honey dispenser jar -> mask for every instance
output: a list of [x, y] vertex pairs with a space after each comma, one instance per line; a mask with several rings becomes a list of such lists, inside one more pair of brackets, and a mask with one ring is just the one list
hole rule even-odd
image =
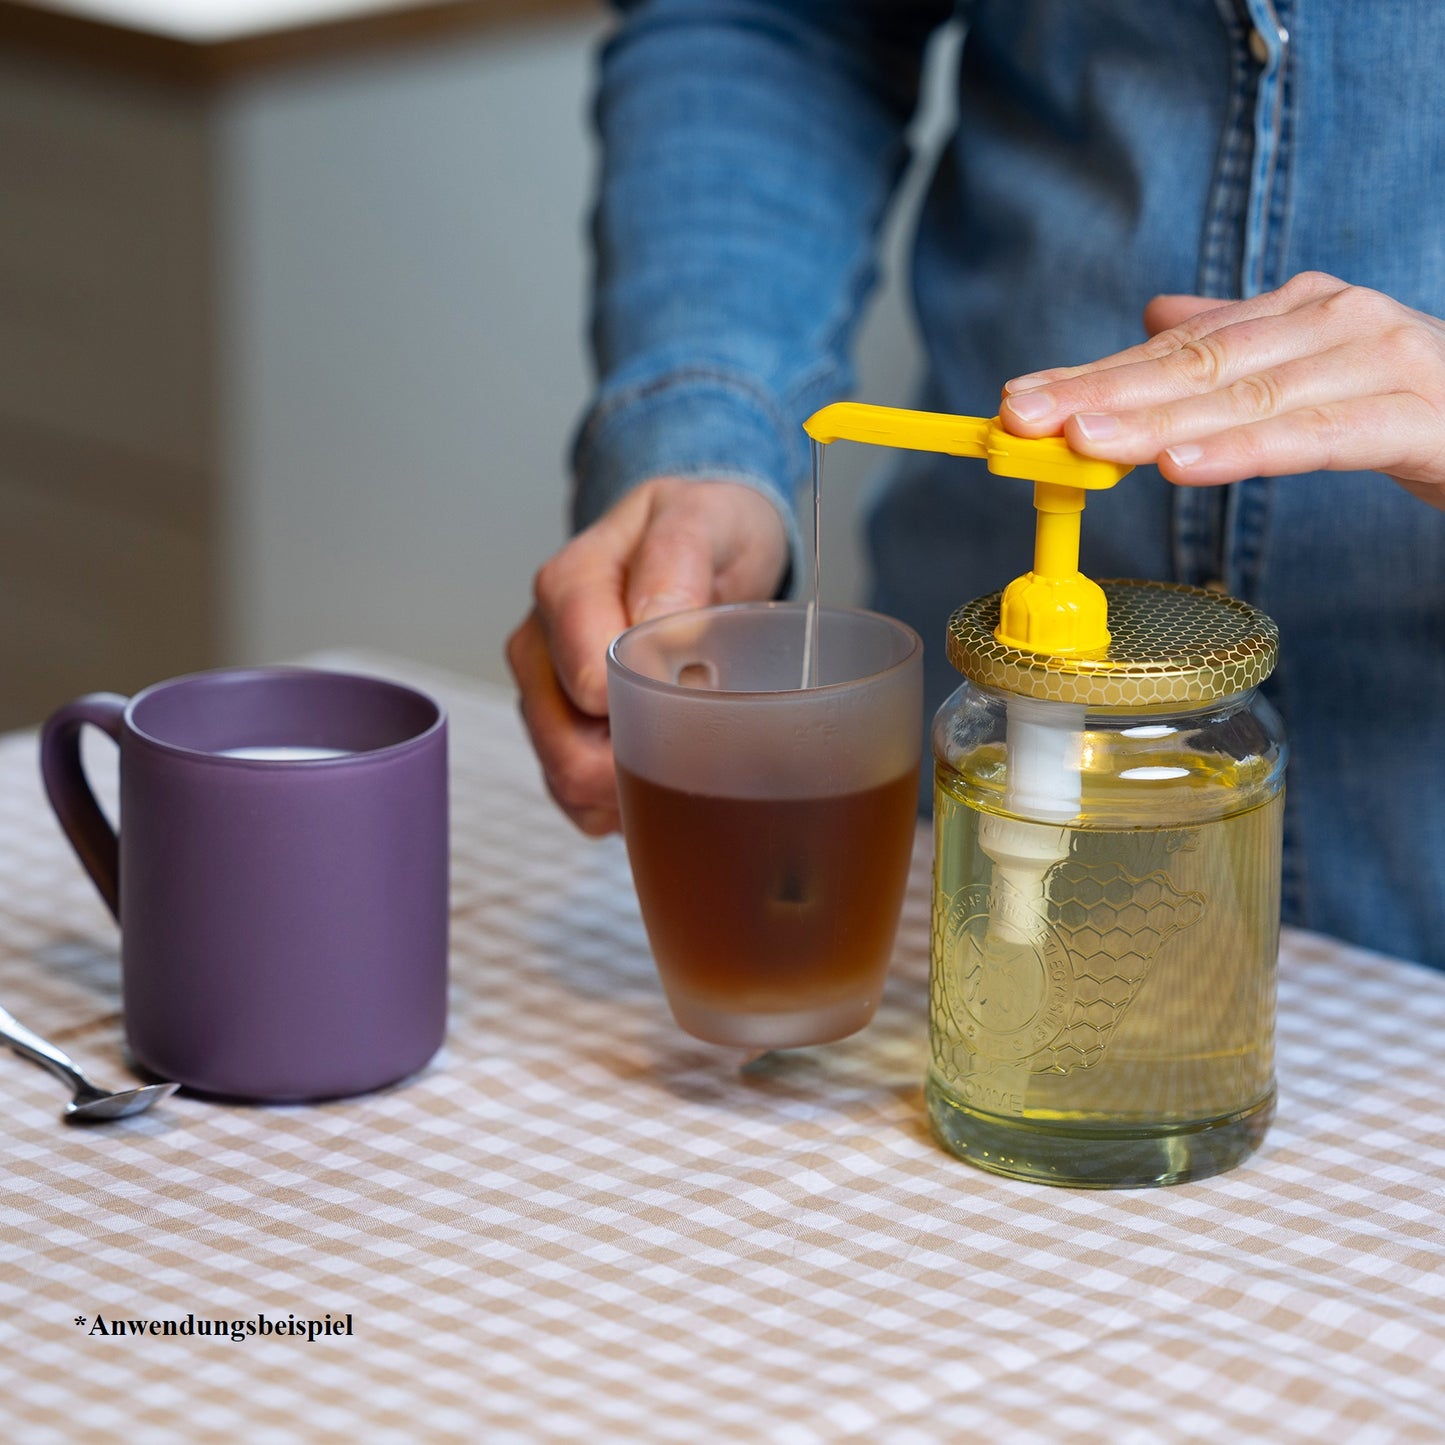
[[1150, 1186], [1206, 1177], [1236, 1165], [1259, 1145], [1274, 1112], [1274, 1032], [1285, 743], [1281, 720], [1257, 689], [1275, 665], [1278, 632], [1269, 617], [1239, 600], [1209, 590], [1142, 580], [1097, 583], [1078, 572], [1080, 521], [1088, 491], [1114, 486], [1131, 468], [1081, 457], [1059, 438], [1017, 439], [993, 421], [844, 403], [818, 412], [806, 426], [816, 442], [846, 439], [985, 458], [992, 474], [1032, 480], [1037, 527], [1033, 568], [1002, 591], [962, 605], [948, 622], [946, 651], [964, 680], [934, 719], [934, 866], [927, 1106], [934, 1133], [948, 1150], [983, 1169], [1022, 1179], [1083, 1187]]

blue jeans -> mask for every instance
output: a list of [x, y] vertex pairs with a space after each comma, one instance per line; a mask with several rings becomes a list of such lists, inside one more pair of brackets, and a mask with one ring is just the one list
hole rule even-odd
[[[597, 111], [604, 161], [596, 219], [598, 269], [593, 322], [600, 388], [577, 437], [575, 519], [582, 524], [651, 475], [731, 477], [766, 490], [789, 517], [807, 466], [801, 419], [849, 390], [849, 349], [875, 274], [877, 234], [907, 156], [905, 138], [928, 36], [957, 11], [968, 27], [960, 61], [957, 132], [942, 154], [918, 223], [912, 292], [929, 368], [922, 407], [991, 415], [1004, 379], [1043, 367], [1095, 358], [1140, 340], [1142, 306], [1156, 292], [1250, 295], [1319, 268], [1445, 316], [1445, 112], [1437, 95], [1445, 54], [1445, 4], [1399, 0], [1387, 12], [1350, 0], [982, 0], [971, 3], [768, 3], [764, 0], [646, 0], [629, 6], [602, 59]], [[1082, 565], [1087, 574], [1221, 582], [1277, 619], [1283, 644], [1270, 690], [1290, 732], [1285, 919], [1445, 969], [1445, 517], [1374, 473], [1332, 473], [1250, 480], [1227, 488], [1176, 489], [1143, 467], [1086, 510]], [[957, 685], [940, 645], [949, 611], [1025, 569], [1032, 550], [1027, 492], [962, 461], [908, 452], [893, 460], [868, 516], [877, 606], [914, 624], [929, 644], [928, 685], [935, 705]]]

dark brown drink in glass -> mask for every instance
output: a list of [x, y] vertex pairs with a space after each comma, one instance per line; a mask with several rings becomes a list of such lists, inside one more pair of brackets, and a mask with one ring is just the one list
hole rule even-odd
[[917, 780], [922, 739], [921, 641], [895, 619], [859, 610], [784, 603], [744, 603], [678, 613], [644, 622], [617, 637], [608, 655], [609, 717], [624, 831], [643, 917], [662, 982], [679, 1025], [703, 1039], [757, 1051], [832, 1041], [865, 1026], [878, 1005], [901, 907], [916, 828]]
[[818, 798], [756, 799], [713, 796], [666, 787], [619, 768], [619, 789], [630, 860], [651, 945], [675, 1016], [692, 1033], [730, 1043], [729, 1021], [738, 1014], [769, 1017], [778, 1046], [847, 1036], [867, 1023], [877, 1007], [893, 945], [910, 859], [917, 812], [917, 769], [877, 786]]

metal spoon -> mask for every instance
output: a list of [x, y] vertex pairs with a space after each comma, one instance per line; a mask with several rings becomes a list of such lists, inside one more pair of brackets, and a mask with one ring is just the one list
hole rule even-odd
[[0, 1039], [19, 1055], [39, 1065], [69, 1085], [74, 1091], [74, 1099], [64, 1107], [63, 1117], [72, 1122], [101, 1122], [143, 1112], [175, 1091], [180, 1085], [171, 1082], [159, 1083], [113, 1092], [101, 1089], [88, 1080], [65, 1053], [24, 1026], [0, 1006]]

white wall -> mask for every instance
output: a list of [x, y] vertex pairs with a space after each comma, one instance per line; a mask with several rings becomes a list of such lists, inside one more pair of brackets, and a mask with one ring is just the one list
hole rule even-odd
[[[228, 648], [232, 660], [274, 660], [325, 646], [360, 642], [503, 681], [502, 642], [528, 606], [531, 572], [564, 538], [567, 444], [589, 386], [583, 339], [586, 262], [583, 231], [593, 165], [585, 118], [600, 22], [548, 25], [516, 34], [325, 67], [304, 67], [249, 82], [230, 96], [220, 115], [227, 483]], [[853, 511], [876, 459], [863, 449], [837, 447], [829, 460], [824, 589], [834, 599], [853, 599], [862, 587]], [[915, 367], [913, 340], [891, 291], [866, 328], [861, 393], [874, 400], [906, 403]]]

